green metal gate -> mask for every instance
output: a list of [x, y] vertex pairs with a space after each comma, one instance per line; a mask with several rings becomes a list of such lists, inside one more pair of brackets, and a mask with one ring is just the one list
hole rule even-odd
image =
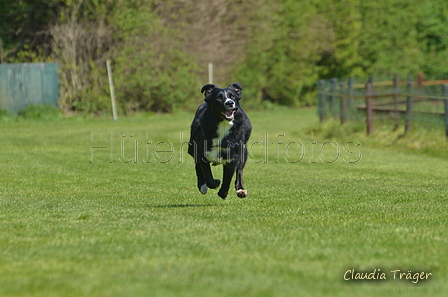
[[58, 105], [59, 95], [58, 63], [23, 63], [21, 64], [0, 64], [0, 109], [6, 110], [10, 112], [16, 113], [31, 104], [36, 105]]

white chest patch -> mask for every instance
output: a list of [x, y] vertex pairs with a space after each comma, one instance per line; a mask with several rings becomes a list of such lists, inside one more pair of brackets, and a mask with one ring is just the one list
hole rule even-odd
[[211, 162], [219, 164], [222, 163], [223, 157], [221, 152], [226, 150], [227, 148], [221, 146], [220, 144], [223, 138], [228, 135], [233, 125], [233, 121], [224, 121], [220, 122], [217, 129], [217, 133], [218, 137], [213, 139], [212, 142], [212, 147], [211, 151], [207, 152], [207, 159]]
[[217, 132], [218, 136], [218, 139], [221, 140], [226, 136], [229, 134], [230, 130], [231, 129], [233, 125], [233, 121], [221, 121], [219, 125], [218, 126]]

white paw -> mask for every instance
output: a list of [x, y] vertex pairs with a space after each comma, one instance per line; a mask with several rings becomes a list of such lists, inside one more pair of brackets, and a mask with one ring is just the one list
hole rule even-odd
[[236, 193], [239, 198], [246, 198], [248, 195], [247, 190], [241, 189], [239, 190], [237, 190]]
[[208, 190], [208, 188], [206, 184], [203, 184], [200, 189], [200, 191], [202, 194], [206, 194]]

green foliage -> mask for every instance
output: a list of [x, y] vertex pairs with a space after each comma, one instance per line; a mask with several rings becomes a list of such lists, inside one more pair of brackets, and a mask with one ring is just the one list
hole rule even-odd
[[420, 17], [416, 25], [416, 33], [418, 42], [421, 52], [425, 54], [422, 70], [426, 73], [436, 73], [445, 77], [448, 77], [448, 28], [446, 25], [448, 21], [448, 2], [444, 1], [425, 1], [420, 12]]
[[197, 93], [200, 83], [197, 78], [196, 73], [197, 66], [187, 53], [181, 50], [181, 45], [175, 37], [176, 33], [160, 24], [160, 19], [155, 12], [145, 5], [139, 10], [135, 10], [134, 5], [137, 3], [129, 3], [129, 8], [118, 10], [115, 18], [117, 22], [115, 30], [118, 34], [118, 38], [121, 40], [120, 47], [114, 57], [115, 64], [114, 77], [116, 85], [117, 95], [124, 110], [148, 110], [169, 112], [178, 107], [183, 107], [185, 102], [190, 101]]
[[368, 74], [379, 73], [399, 73], [404, 76], [411, 72], [415, 73], [421, 71], [428, 73], [446, 73], [447, 61], [446, 17], [448, 10], [447, 1], [424, 1], [412, 0], [408, 1], [396, 0], [383, 0], [362, 2], [360, 6], [360, 11], [363, 21], [362, 32], [359, 36], [359, 51], [363, 58], [363, 67]]
[[342, 126], [339, 121], [333, 120], [329, 120], [313, 127], [309, 127], [308, 133], [313, 133], [317, 137], [322, 137], [326, 139], [339, 139], [345, 137], [355, 139], [360, 142], [369, 146], [379, 148], [389, 147], [399, 151], [421, 153], [429, 156], [441, 158], [445, 156], [448, 149], [448, 143], [446, 139], [445, 132], [443, 125], [438, 126], [434, 124], [425, 126], [421, 123], [412, 127], [412, 131], [404, 134], [404, 124], [397, 129], [392, 121], [375, 121], [373, 125], [374, 132], [370, 135], [366, 135], [366, 124], [362, 121], [349, 121]]
[[27, 107], [22, 110], [18, 112], [18, 115], [24, 118], [29, 119], [36, 119], [53, 120], [59, 118], [61, 115], [59, 108], [54, 106], [48, 105], [28, 105]]
[[366, 62], [364, 66], [369, 74], [374, 73], [383, 72], [387, 70], [391, 73], [398, 73], [419, 72], [422, 64], [422, 56], [419, 50], [415, 27], [418, 16], [417, 11], [421, 9], [416, 5], [416, 1], [386, 0], [382, 1], [368, 2], [362, 2], [361, 9], [362, 18], [365, 20], [363, 28], [363, 34], [359, 36], [360, 40], [360, 50], [364, 53], [363, 57]]
[[9, 120], [14, 118], [14, 114], [13, 114], [6, 110], [2, 109], [0, 109], [0, 120], [5, 121], [9, 121]]
[[[362, 31], [363, 22], [359, 8], [359, 0], [344, 0], [342, 1], [322, 1], [317, 4], [318, 14], [321, 18], [319, 21], [325, 24], [327, 43], [325, 50], [319, 55], [320, 60], [317, 64], [321, 66], [319, 70], [320, 78], [340, 77], [359, 76], [364, 74], [362, 66], [362, 52], [359, 51], [359, 39], [363, 32]], [[317, 32], [316, 37], [322, 35], [322, 32]]]
[[314, 84], [318, 77], [317, 70], [315, 48], [301, 45], [308, 44], [314, 36], [311, 31], [311, 26], [313, 14], [313, 7], [308, 1], [304, 1], [300, 6], [294, 1], [286, 1], [281, 5], [273, 8], [270, 14], [259, 16], [267, 18], [266, 22], [274, 24], [267, 28], [258, 28], [249, 44], [248, 59], [240, 67], [237, 73], [244, 85], [258, 89], [249, 91], [249, 98], [255, 95], [257, 105], [264, 100], [283, 105], [300, 105], [310, 103], [305, 95]]
[[123, 112], [138, 110], [169, 111], [190, 106], [192, 98], [199, 98], [198, 89], [207, 82], [207, 63], [214, 62], [215, 83], [223, 85], [233, 81], [240, 81], [244, 87], [246, 105], [253, 108], [268, 107], [277, 104], [291, 106], [315, 104], [315, 83], [320, 78], [359, 76], [382, 73], [398, 73], [404, 77], [410, 72], [438, 73], [446, 78], [448, 74], [448, 2], [441, 0], [430, 1], [408, 0], [382, 0], [372, 1], [350, 0], [333, 1], [329, 0], [274, 1], [262, 0], [195, 0], [190, 2], [170, 0], [166, 1], [144, 0], [120, 1], [107, 0], [61, 1], [0, 0], [0, 35], [4, 40], [8, 62], [26, 62], [52, 59], [60, 63], [61, 75], [61, 105], [66, 110], [97, 112], [109, 110], [109, 92], [105, 60], [110, 58], [113, 62], [116, 95]]
[[57, 15], [56, 11], [64, 6], [64, 1], [56, 0], [18, 0], [14, 1], [8, 0], [0, 0], [0, 36], [3, 40], [5, 44], [5, 48], [11, 51], [7, 54], [6, 61], [16, 61], [16, 55], [21, 54], [20, 59], [25, 62], [32, 62], [35, 54], [39, 54], [43, 58], [47, 58], [50, 54], [50, 48], [48, 45], [50, 38], [46, 31], [49, 24], [57, 21]]

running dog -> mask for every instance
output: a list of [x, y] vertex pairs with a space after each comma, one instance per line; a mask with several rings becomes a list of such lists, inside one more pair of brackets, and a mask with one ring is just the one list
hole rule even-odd
[[223, 164], [223, 180], [218, 194], [223, 200], [227, 197], [231, 181], [236, 171], [236, 178], [235, 183], [236, 195], [241, 198], [246, 198], [248, 194], [243, 185], [243, 171], [248, 154], [246, 146], [251, 134], [252, 127], [248, 117], [240, 105], [240, 101], [242, 97], [242, 87], [238, 82], [230, 84], [227, 88], [220, 88], [213, 84], [207, 84], [202, 87], [201, 91], [205, 96], [205, 101], [199, 106], [197, 110], [191, 126], [191, 134], [188, 149], [188, 153], [194, 158], [197, 178], [197, 187], [202, 194], [206, 194], [209, 188], [212, 189], [218, 188], [221, 183], [220, 179], [214, 179], [211, 169], [210, 164], [214, 165]]

